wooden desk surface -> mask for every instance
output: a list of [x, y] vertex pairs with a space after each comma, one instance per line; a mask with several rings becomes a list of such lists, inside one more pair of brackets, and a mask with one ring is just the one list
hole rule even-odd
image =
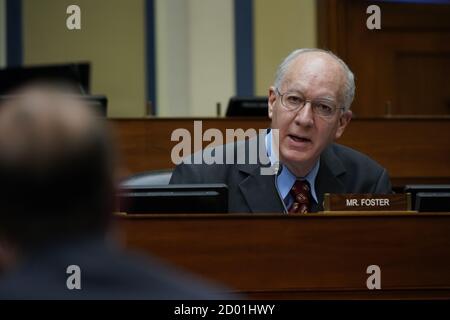
[[[450, 299], [450, 213], [401, 213], [388, 215], [375, 213], [359, 214], [322, 214], [305, 216], [253, 215], [156, 215], [120, 216], [117, 221], [122, 232], [127, 247], [153, 254], [190, 271], [228, 286], [253, 298], [283, 299], [374, 298], [445, 298]], [[381, 290], [368, 290], [366, 286], [367, 275], [366, 270], [369, 265], [378, 265], [381, 269]]]

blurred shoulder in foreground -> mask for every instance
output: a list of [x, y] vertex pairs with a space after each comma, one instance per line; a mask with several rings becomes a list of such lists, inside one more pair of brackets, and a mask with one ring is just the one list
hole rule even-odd
[[144, 257], [124, 252], [112, 235], [115, 188], [116, 158], [106, 121], [98, 116], [78, 98], [59, 88], [40, 83], [27, 86], [3, 99], [0, 108], [0, 203], [0, 299], [224, 299], [231, 298], [223, 290], [198, 280], [150, 257]]

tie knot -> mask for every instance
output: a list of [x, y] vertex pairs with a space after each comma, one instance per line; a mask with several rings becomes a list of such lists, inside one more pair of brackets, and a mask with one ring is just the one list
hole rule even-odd
[[310, 191], [310, 187], [308, 181], [306, 180], [296, 180], [292, 188], [292, 191], [296, 193], [304, 192], [308, 192]]

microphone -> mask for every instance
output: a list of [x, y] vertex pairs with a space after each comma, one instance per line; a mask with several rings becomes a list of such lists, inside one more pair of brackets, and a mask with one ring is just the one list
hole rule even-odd
[[282, 199], [277, 183], [277, 178], [280, 174], [283, 169], [283, 165], [278, 161], [273, 164], [274, 178], [274, 183], [277, 195], [283, 207], [283, 213], [287, 214], [287, 209], [283, 199]]

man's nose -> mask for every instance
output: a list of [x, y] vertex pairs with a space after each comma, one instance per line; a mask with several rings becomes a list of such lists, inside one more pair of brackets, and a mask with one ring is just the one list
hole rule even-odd
[[314, 121], [314, 116], [312, 108], [312, 105], [309, 101], [304, 103], [306, 104], [299, 110], [297, 112], [294, 119], [296, 124], [302, 126], [306, 127], [310, 127], [313, 125]]

